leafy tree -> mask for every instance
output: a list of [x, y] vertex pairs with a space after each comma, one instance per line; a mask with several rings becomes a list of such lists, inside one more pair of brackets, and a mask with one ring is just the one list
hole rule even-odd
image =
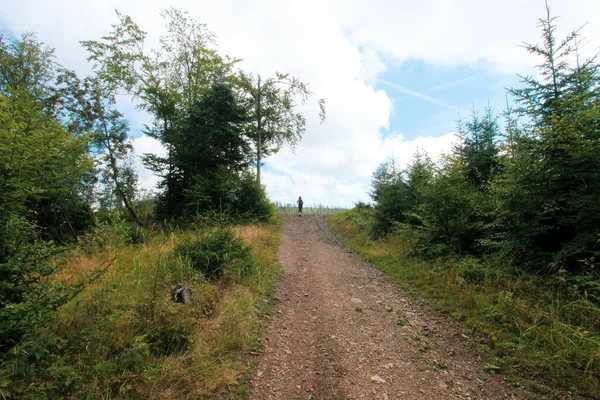
[[230, 206], [236, 202], [236, 192], [240, 182], [240, 174], [247, 168], [250, 149], [248, 141], [242, 134], [247, 112], [239, 103], [230, 86], [222, 84], [213, 85], [212, 91], [205, 94], [202, 99], [192, 107], [186, 126], [181, 132], [175, 148], [177, 156], [176, 162], [185, 196], [185, 202], [196, 212]]
[[154, 123], [145, 133], [161, 142], [167, 150], [167, 157], [161, 157], [151, 154], [146, 155], [144, 159], [146, 166], [163, 178], [160, 186], [162, 193], [159, 203], [159, 216], [168, 218], [182, 214], [185, 201], [184, 191], [191, 187], [190, 180], [195, 179], [186, 171], [182, 170], [180, 162], [190, 153], [181, 141], [189, 127], [188, 115], [206, 95], [212, 91], [212, 85], [230, 80], [231, 70], [236, 61], [219, 55], [215, 50], [210, 48], [214, 43], [214, 38], [204, 25], [197, 22], [187, 14], [174, 9], [162, 11], [167, 27], [167, 34], [160, 38], [160, 48], [150, 53], [144, 51], [146, 34], [130, 17], [116, 12], [119, 20], [110, 33], [99, 41], [86, 41], [81, 43], [90, 53], [89, 60], [93, 62], [98, 78], [110, 91], [123, 90], [138, 100], [140, 108], [149, 112], [154, 116]]
[[[138, 176], [134, 166], [133, 156], [129, 155], [118, 161], [117, 170], [117, 177], [119, 184], [117, 185], [115, 180], [114, 169], [109, 166], [102, 171], [100, 180], [102, 186], [97, 198], [100, 210], [112, 211], [130, 207], [134, 212], [130, 214], [136, 223], [141, 224], [141, 220], [136, 205], [139, 196], [138, 183]], [[127, 199], [127, 203], [124, 202], [123, 198]]]
[[96, 114], [95, 121], [92, 121], [94, 128], [92, 132], [92, 142], [98, 150], [101, 161], [104, 165], [102, 176], [102, 181], [106, 188], [116, 194], [119, 202], [115, 202], [119, 207], [124, 206], [138, 225], [142, 225], [134, 206], [137, 178], [136, 174], [131, 166], [122, 165], [130, 155], [132, 147], [128, 137], [128, 126], [127, 121], [123, 119], [122, 114], [103, 103], [107, 100], [96, 99], [95, 108]]
[[132, 148], [128, 135], [128, 124], [121, 113], [116, 110], [116, 88], [106, 85], [97, 77], [88, 77], [82, 80], [72, 71], [64, 71], [59, 78], [60, 87], [58, 91], [62, 96], [62, 109], [67, 113], [69, 129], [76, 134], [90, 134], [90, 144], [99, 162], [101, 169], [102, 196], [99, 200], [101, 205], [110, 209], [117, 207], [125, 207], [134, 221], [141, 225], [141, 222], [134, 207], [134, 200], [136, 188], [130, 185], [137, 182], [134, 169], [124, 166], [125, 161], [130, 155]]
[[278, 73], [273, 77], [262, 80], [260, 74], [256, 77], [242, 73], [240, 73], [238, 80], [240, 87], [244, 90], [246, 98], [251, 103], [250, 114], [250, 121], [247, 134], [253, 139], [256, 152], [257, 180], [260, 184], [261, 163], [263, 158], [280, 150], [283, 145], [287, 143], [293, 148], [298, 144], [304, 134], [306, 122], [304, 116], [295, 110], [299, 102], [303, 104], [310, 99], [317, 101], [320, 110], [319, 115], [322, 122], [325, 118], [325, 103], [324, 99], [316, 97], [313, 92], [308, 89], [308, 85], [299, 79], [288, 74]]
[[25, 333], [48, 318], [49, 313], [69, 298], [72, 287], [47, 278], [58, 269], [56, 262], [57, 248], [49, 239], [62, 243], [88, 227], [91, 222], [91, 185], [95, 170], [93, 161], [88, 153], [89, 135], [76, 135], [58, 119], [63, 101], [57, 90], [57, 77], [62, 69], [52, 60], [52, 50], [45, 48], [32, 34], [24, 34], [20, 40], [8, 41], [0, 37], [0, 144], [0, 240], [0, 352], [9, 348]]
[[8, 194], [3, 200], [13, 197], [15, 203], [29, 210], [28, 217], [35, 224], [43, 228], [43, 235], [62, 243], [70, 237], [74, 237], [91, 224], [91, 184], [94, 178], [93, 162], [87, 155], [88, 136], [83, 135], [75, 137], [58, 119], [63, 99], [56, 89], [58, 78], [63, 69], [53, 61], [53, 51], [45, 47], [31, 34], [24, 34], [20, 40], [8, 41], [0, 37], [0, 93], [3, 97], [7, 121], [0, 127], [3, 131], [2, 151], [8, 159], [3, 166], [3, 180], [2, 191]]

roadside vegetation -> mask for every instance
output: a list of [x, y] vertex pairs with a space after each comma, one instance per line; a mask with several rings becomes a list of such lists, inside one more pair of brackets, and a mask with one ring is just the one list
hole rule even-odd
[[[317, 98], [299, 78], [283, 73], [261, 79], [237, 69], [237, 60], [218, 53], [213, 34], [186, 13], [172, 8], [162, 13], [167, 29], [157, 48], [148, 49], [145, 32], [129, 17], [117, 12], [117, 21], [103, 38], [82, 42], [89, 55], [93, 74], [83, 77], [57, 63], [52, 52], [31, 32], [16, 38], [0, 37], [0, 277], [0, 399], [84, 398], [89, 399], [135, 398], [146, 399], [238, 397], [248, 393], [246, 385], [259, 342], [263, 317], [269, 311], [274, 279], [279, 270], [275, 254], [279, 243], [279, 218], [260, 181], [260, 159], [287, 143], [293, 146], [300, 140], [305, 128], [304, 116], [294, 110], [298, 104], [315, 100], [324, 119], [324, 100]], [[129, 125], [115, 99], [125, 94], [154, 119], [143, 131], [164, 148], [164, 155], [145, 154], [142, 162], [160, 178], [157, 192], [143, 192], [135, 169]]]
[[[258, 349], [263, 316], [269, 312], [274, 280], [279, 270], [276, 255], [278, 240], [278, 224], [230, 226], [194, 224], [184, 230], [174, 227], [165, 227], [153, 232], [144, 232], [144, 243], [132, 244], [123, 221], [114, 221], [82, 239], [78, 249], [67, 254], [63, 269], [49, 279], [69, 283], [102, 272], [98, 279], [70, 301], [63, 305], [39, 331], [28, 334], [4, 355], [0, 390], [6, 398], [48, 398], [67, 397], [90, 398], [212, 398], [218, 395], [241, 396], [249, 390], [243, 385], [251, 370], [253, 354]], [[185, 304], [173, 301], [173, 289], [182, 284], [191, 290], [190, 302]]]
[[[327, 206], [320, 204], [316, 205], [305, 205], [303, 208], [303, 214], [330, 214], [345, 210], [347, 209], [335, 206]], [[275, 202], [275, 205], [280, 213], [293, 214], [297, 214], [298, 210], [298, 206], [291, 203], [285, 203]]]
[[600, 147], [600, 67], [595, 58], [585, 60], [578, 58], [578, 44], [582, 41], [577, 32], [563, 39], [556, 38], [554, 20], [549, 13], [540, 22], [542, 44], [525, 46], [526, 50], [540, 58], [536, 77], [523, 77], [522, 87], [509, 90], [509, 95], [515, 105], [499, 115], [489, 108], [481, 112], [474, 109], [468, 119], [459, 119], [457, 143], [453, 151], [436, 164], [423, 153], [418, 153], [406, 169], [398, 168], [394, 159], [384, 163], [373, 174], [371, 197], [374, 204], [358, 203], [354, 209], [332, 216], [333, 223], [355, 250], [406, 285], [418, 287], [421, 294], [434, 299], [441, 310], [452, 315], [484, 336], [481, 344], [491, 355], [490, 372], [505, 371], [515, 386], [523, 385], [538, 388], [532, 381], [540, 381], [596, 397], [600, 395], [600, 208]]

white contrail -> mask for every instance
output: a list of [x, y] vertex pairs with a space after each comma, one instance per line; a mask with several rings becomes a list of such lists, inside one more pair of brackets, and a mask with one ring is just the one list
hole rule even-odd
[[424, 94], [407, 88], [398, 84], [384, 80], [378, 79], [376, 81], [396, 89], [408, 95], [419, 98], [426, 101], [439, 106], [450, 109], [456, 110], [456, 107], [455, 107], [443, 102], [428, 96]]
[[485, 74], [476, 74], [469, 77], [464, 78], [454, 81], [437, 86], [430, 89], [425, 90], [425, 93], [430, 93], [456, 87], [480, 78]]

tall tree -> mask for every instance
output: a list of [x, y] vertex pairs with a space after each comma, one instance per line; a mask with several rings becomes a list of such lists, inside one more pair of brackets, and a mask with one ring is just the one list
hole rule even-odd
[[[54, 61], [53, 50], [46, 47], [32, 34], [25, 33], [20, 40], [8, 41], [0, 36], [0, 93], [5, 97], [11, 123], [2, 127], [6, 135], [2, 143], [2, 150], [10, 153], [9, 163], [5, 164], [4, 189], [9, 190], [8, 182], [16, 183], [17, 174], [22, 174], [23, 184], [27, 185], [35, 174], [40, 174], [36, 185], [24, 192], [16, 188], [13, 194], [22, 200], [27, 199], [29, 209], [36, 212], [28, 217], [45, 230], [43, 234], [61, 243], [74, 236], [91, 224], [91, 183], [94, 178], [93, 167], [87, 153], [88, 135], [77, 135], [61, 122], [71, 119], [69, 115], [63, 118], [63, 105], [67, 99], [57, 89], [64, 69]], [[79, 157], [86, 158], [87, 162], [73, 165], [51, 162], [51, 154], [59, 156], [56, 152], [43, 155], [39, 153], [44, 149], [50, 150], [53, 146], [67, 146], [70, 150], [65, 150], [64, 159], [72, 161]], [[41, 162], [47, 156], [48, 163]]]
[[472, 110], [471, 119], [464, 124], [464, 141], [463, 160], [466, 165], [468, 178], [479, 187], [486, 183], [498, 165], [496, 158], [498, 151], [498, 147], [497, 143], [500, 135], [500, 129], [495, 114], [489, 105], [485, 109], [482, 116], [474, 109]]
[[0, 36], [0, 199], [0, 314], [0, 352], [14, 345], [22, 335], [47, 319], [50, 312], [69, 298], [70, 288], [47, 278], [58, 269], [55, 257], [57, 252], [53, 242], [64, 243], [91, 224], [91, 183], [95, 174], [93, 158], [88, 153], [89, 135], [75, 135], [57, 116], [64, 99], [56, 94], [57, 80], [61, 67], [54, 62], [51, 49], [47, 48], [31, 34], [24, 34], [20, 40], [7, 41]]
[[238, 103], [238, 99], [229, 85], [217, 84], [208, 92], [191, 108], [187, 123], [181, 131], [177, 145], [177, 167], [181, 172], [185, 194], [185, 202], [194, 209], [194, 213], [212, 208], [225, 207], [235, 202], [235, 193], [239, 184], [241, 172], [248, 166], [250, 147], [247, 139], [243, 134], [243, 125], [246, 121], [246, 109]]
[[524, 88], [510, 90], [519, 106], [516, 111], [523, 120], [510, 151], [510, 156], [503, 159], [506, 171], [497, 186], [502, 202], [501, 215], [508, 232], [508, 241], [514, 249], [513, 253], [544, 267], [548, 271], [564, 268], [579, 272], [589, 264], [580, 261], [597, 256], [600, 219], [600, 206], [597, 199], [600, 195], [600, 154], [598, 147], [600, 136], [600, 72], [595, 59], [572, 61], [572, 56], [576, 55], [577, 31], [560, 42], [555, 36], [555, 19], [549, 11], [539, 24], [542, 32], [542, 43], [538, 45], [526, 45], [526, 50], [542, 59], [538, 67], [541, 78], [527, 77], [523, 79]]
[[[179, 156], [175, 147], [181, 130], [185, 128], [189, 111], [206, 93], [211, 91], [211, 85], [228, 80], [236, 60], [221, 56], [213, 49], [214, 37], [204, 26], [185, 13], [172, 8], [161, 13], [167, 25], [167, 33], [160, 38], [160, 47], [149, 52], [145, 51], [146, 33], [130, 17], [117, 12], [119, 22], [114, 25], [111, 32], [98, 41], [83, 41], [83, 46], [88, 50], [99, 80], [109, 87], [109, 90], [120, 90], [133, 96], [138, 102], [138, 107], [151, 113], [154, 118], [153, 124], [145, 131], [148, 135], [158, 140], [165, 146], [167, 153], [166, 158], [151, 154], [145, 156], [145, 162], [148, 167], [163, 178], [161, 184], [164, 210], [170, 209], [182, 201], [183, 189], [180, 178], [181, 172], [175, 164]], [[171, 217], [163, 213], [162, 217]]]
[[278, 151], [286, 143], [293, 148], [299, 143], [305, 131], [306, 124], [305, 117], [295, 110], [298, 104], [303, 104], [310, 99], [315, 100], [319, 107], [319, 115], [321, 122], [325, 119], [325, 99], [317, 98], [313, 92], [309, 90], [308, 85], [298, 78], [288, 74], [277, 73], [274, 77], [262, 79], [260, 75], [256, 77], [242, 73], [240, 73], [238, 81], [252, 107], [250, 117], [251, 122], [248, 128], [248, 134], [254, 142], [256, 153], [257, 180], [260, 184], [261, 176], [261, 163], [263, 158]]
[[129, 129], [127, 122], [116, 108], [116, 88], [101, 81], [98, 76], [88, 77], [82, 80], [73, 72], [66, 71], [58, 78], [61, 85], [58, 91], [63, 97], [62, 108], [69, 113], [69, 128], [75, 133], [88, 133], [91, 139], [90, 143], [100, 163], [101, 171], [101, 181], [104, 194], [111, 193], [118, 197], [118, 201], [113, 204], [125, 207], [134, 221], [141, 225], [141, 222], [134, 207], [135, 188], [130, 185], [137, 181], [134, 170], [125, 166], [125, 160], [130, 157], [132, 148], [128, 133]]

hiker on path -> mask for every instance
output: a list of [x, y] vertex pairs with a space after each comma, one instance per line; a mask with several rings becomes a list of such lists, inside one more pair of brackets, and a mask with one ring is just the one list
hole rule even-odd
[[303, 201], [301, 197], [300, 195], [297, 201], [299, 216], [300, 218], [302, 215]]

